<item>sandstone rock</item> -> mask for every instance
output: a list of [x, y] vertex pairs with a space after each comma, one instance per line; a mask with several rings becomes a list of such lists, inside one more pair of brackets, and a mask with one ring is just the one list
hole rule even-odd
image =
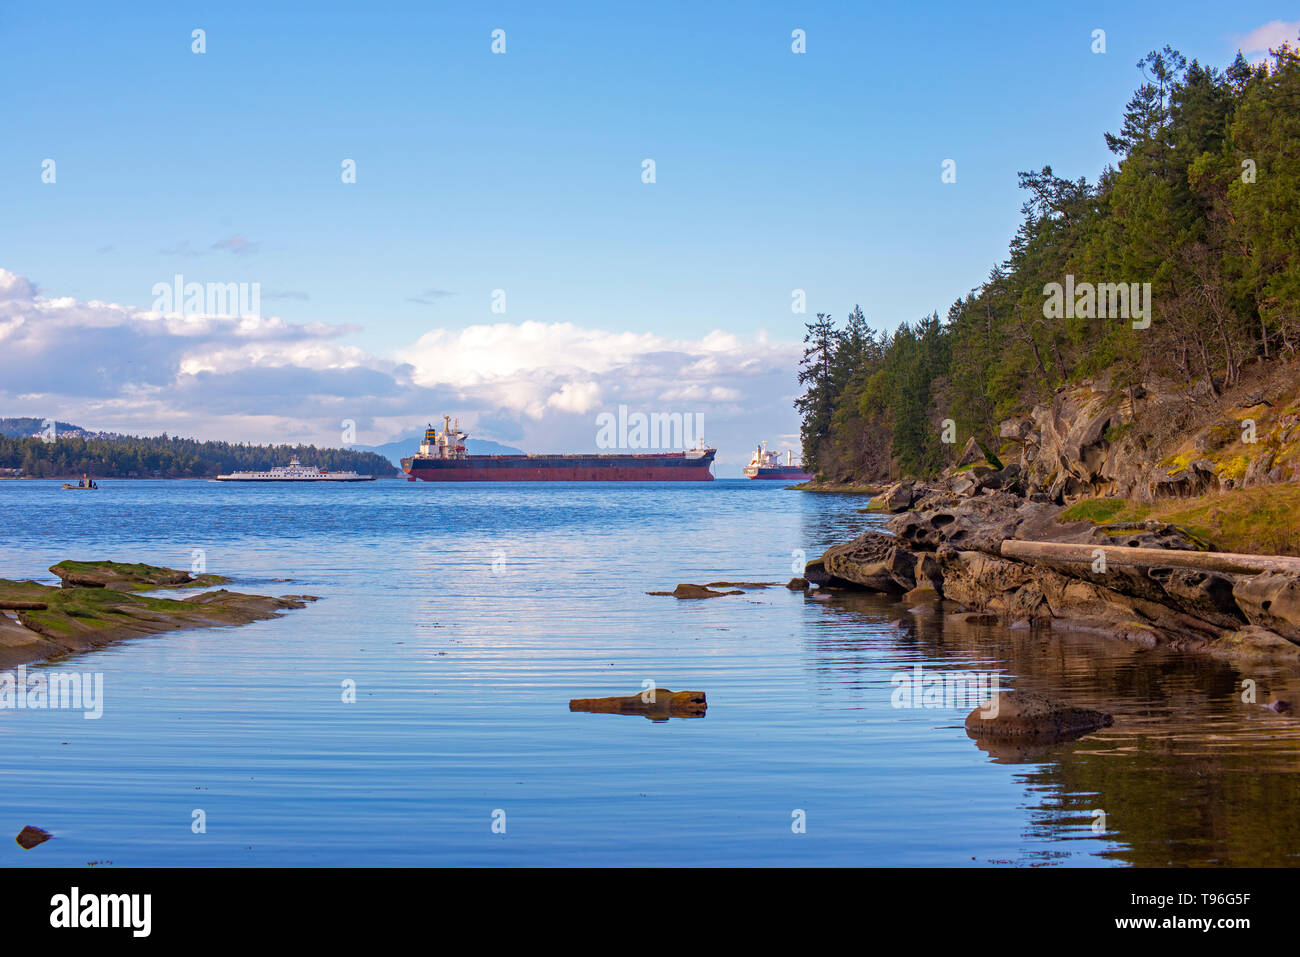
[[966, 731], [972, 738], [1016, 738], [1063, 741], [1073, 739], [1113, 724], [1113, 717], [1107, 713], [1069, 706], [1035, 693], [1025, 692], [1003, 691], [993, 700], [972, 711], [965, 720]]
[[791, 590], [805, 590], [809, 588], [810, 582], [805, 578], [800, 577], [790, 578], [785, 587]]
[[985, 455], [975, 438], [971, 437], [966, 444], [953, 465], [953, 469], [958, 469], [981, 462], [985, 461]]
[[922, 553], [917, 556], [913, 577], [917, 584], [917, 590], [927, 588], [942, 596], [943, 590], [943, 577], [937, 561], [931, 553]]
[[960, 496], [967, 496], [976, 490], [977, 486], [973, 478], [967, 475], [959, 474], [951, 479], [949, 483], [949, 487], [953, 494]]
[[970, 500], [959, 507], [910, 512], [890, 519], [886, 526], [911, 548], [933, 551], [943, 544], [959, 545], [964, 548], [974, 548], [996, 554], [1003, 540], [1013, 536], [1024, 516], [1018, 513], [1015, 496], [995, 494]]
[[[1158, 548], [1201, 551], [1213, 551], [1213, 546], [1184, 527], [1156, 521], [1102, 524], [1092, 527], [1089, 539], [1099, 544], [1131, 547]], [[1078, 538], [1080, 542], [1086, 539]]]
[[962, 624], [984, 626], [992, 626], [998, 624], [999, 620], [996, 615], [982, 612], [962, 612], [948, 615], [947, 619], [952, 622]]
[[1169, 603], [1181, 611], [1225, 628], [1236, 628], [1246, 624], [1246, 619], [1234, 600], [1234, 577], [1216, 572], [1174, 567], [1149, 567], [1146, 576], [1159, 584]]
[[1191, 463], [1188, 467], [1173, 474], [1168, 474], [1158, 471], [1148, 481], [1148, 493], [1151, 498], [1194, 497], [1218, 490], [1220, 481], [1212, 463], [1202, 459]]
[[804, 576], [808, 583], [821, 587], [825, 587], [831, 583], [831, 576], [821, 559], [819, 558], [805, 563]]
[[1005, 420], [999, 424], [998, 433], [1000, 438], [1023, 442], [1033, 428], [1032, 420], [1024, 418], [1014, 418]]
[[870, 510], [896, 513], [905, 511], [912, 505], [914, 498], [914, 487], [912, 482], [900, 482], [887, 489], [870, 502]]
[[916, 556], [895, 537], [877, 532], [866, 532], [849, 542], [827, 548], [821, 560], [827, 572], [833, 577], [873, 591], [892, 593], [906, 592], [916, 586], [915, 574]]
[[941, 597], [940, 593], [935, 589], [928, 585], [921, 585], [903, 594], [903, 599], [906, 604], [911, 605], [922, 603], [938, 601]]
[[1222, 635], [1217, 641], [1211, 642], [1208, 649], [1213, 656], [1223, 658], [1280, 658], [1295, 661], [1300, 659], [1300, 651], [1295, 644], [1273, 631], [1256, 625], [1250, 625]]
[[613, 697], [586, 699], [570, 699], [569, 710], [573, 712], [603, 713], [629, 715], [642, 715], [654, 721], [666, 721], [669, 717], [692, 718], [705, 716], [707, 709], [706, 694], [700, 691], [690, 691], [674, 692], [666, 688], [655, 688], [625, 697]]
[[1232, 598], [1249, 623], [1271, 630], [1290, 642], [1300, 644], [1300, 583], [1295, 576], [1282, 573], [1269, 573], [1260, 575], [1238, 578], [1232, 590]]

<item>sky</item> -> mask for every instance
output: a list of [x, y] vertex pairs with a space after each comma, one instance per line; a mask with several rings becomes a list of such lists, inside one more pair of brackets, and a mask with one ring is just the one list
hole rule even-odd
[[[473, 434], [539, 452], [594, 449], [598, 414], [618, 409], [702, 415], [720, 475], [737, 474], [757, 442], [797, 449], [796, 374], [804, 322], [820, 311], [843, 319], [857, 303], [881, 331], [939, 312], [977, 285], [1003, 256], [1020, 216], [1016, 172], [1050, 164], [1058, 175], [1094, 179], [1110, 160], [1102, 133], [1118, 128], [1144, 53], [1167, 43], [1207, 64], [1225, 66], [1240, 48], [1254, 59], [1300, 31], [1300, 10], [1273, 2], [1094, 3], [1061, 9], [1026, 0], [997, 3], [223, 3], [0, 3], [0, 415], [36, 415], [122, 432], [341, 445], [343, 420], [354, 422], [358, 444], [382, 444], [451, 413]], [[185, 282], [257, 284], [258, 315], [212, 315], [158, 298], [179, 273]], [[1093, 53], [1095, 30], [1105, 30], [1105, 53]]]

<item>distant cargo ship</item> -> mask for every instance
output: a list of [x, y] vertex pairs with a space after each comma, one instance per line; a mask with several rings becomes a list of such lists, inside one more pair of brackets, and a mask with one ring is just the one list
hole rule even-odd
[[804, 471], [801, 466], [793, 463], [792, 452], [786, 450], [786, 462], [781, 464], [779, 453], [767, 450], [766, 443], [762, 443], [756, 449], [754, 456], [742, 472], [750, 479], [775, 480], [782, 480], [798, 482], [814, 480], [814, 476]]
[[242, 471], [216, 476], [216, 481], [253, 482], [344, 482], [375, 481], [374, 475], [361, 475], [352, 471], [341, 471], [331, 472], [321, 468], [302, 465], [295, 455], [288, 466], [274, 467], [265, 471]]
[[467, 434], [446, 415], [442, 431], [429, 425], [417, 455], [400, 459], [409, 481], [461, 482], [474, 481], [713, 481], [711, 466], [717, 449], [701, 448], [679, 452], [639, 454], [525, 454], [469, 455], [466, 446]]

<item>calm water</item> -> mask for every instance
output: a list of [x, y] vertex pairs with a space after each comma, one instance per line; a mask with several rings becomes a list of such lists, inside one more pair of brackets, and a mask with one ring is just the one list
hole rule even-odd
[[[0, 840], [0, 865], [702, 864], [1089, 865], [1189, 863], [1286, 864], [1300, 856], [1300, 722], [1239, 701], [1242, 678], [1256, 680], [1260, 701], [1300, 697], [1294, 673], [1138, 651], [1120, 642], [953, 625], [877, 597], [817, 601], [779, 587], [700, 602], [645, 595], [684, 582], [789, 579], [794, 549], [810, 555], [879, 521], [858, 512], [865, 499], [792, 493], [773, 483], [458, 486], [391, 482], [320, 488], [107, 480], [95, 495], [61, 493], [56, 482], [0, 482], [0, 575], [54, 582], [46, 567], [62, 558], [108, 558], [189, 568], [194, 548], [239, 591], [320, 595], [320, 602], [276, 620], [137, 639], [51, 666], [104, 674], [105, 713], [97, 722], [74, 712], [0, 711], [0, 836], [41, 825], [57, 838], [28, 852]], [[1114, 712], [1115, 726], [1079, 741], [1033, 752], [981, 748], [960, 727], [968, 707], [894, 709], [891, 677], [919, 665], [940, 672], [997, 672], [1005, 686], [1039, 690]], [[707, 717], [655, 723], [641, 717], [569, 713], [569, 698], [636, 693], [645, 681], [708, 693]], [[206, 813], [207, 833], [191, 832], [194, 810]], [[341, 701], [347, 680], [356, 682], [356, 703]], [[506, 834], [492, 833], [496, 811], [504, 812]]]

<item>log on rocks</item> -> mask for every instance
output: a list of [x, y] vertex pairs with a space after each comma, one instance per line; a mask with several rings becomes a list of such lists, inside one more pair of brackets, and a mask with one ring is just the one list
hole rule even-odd
[[35, 611], [47, 610], [48, 606], [47, 603], [36, 601], [12, 600], [6, 600], [0, 599], [0, 610], [20, 610]]
[[1001, 544], [1001, 555], [1005, 558], [1031, 562], [1038, 559], [1061, 562], [1092, 564], [1101, 552], [1108, 565], [1192, 568], [1234, 574], [1256, 575], [1268, 572], [1276, 572], [1300, 575], [1300, 558], [1281, 556], [1267, 556], [1219, 552], [1204, 552], [1184, 550], [1017, 540], [1007, 539]]

